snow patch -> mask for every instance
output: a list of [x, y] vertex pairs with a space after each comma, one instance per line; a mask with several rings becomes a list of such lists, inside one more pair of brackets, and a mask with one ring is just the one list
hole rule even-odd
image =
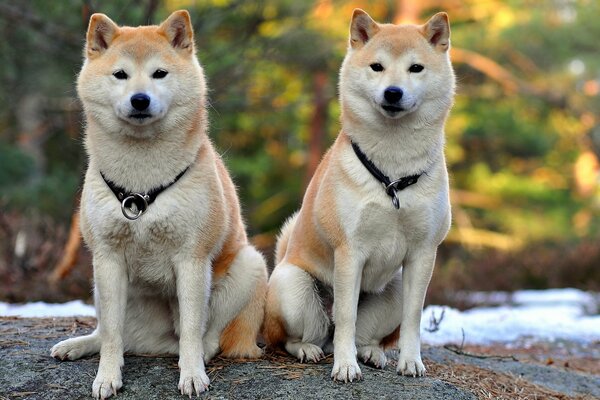
[[589, 315], [590, 311], [597, 312], [597, 302], [593, 295], [576, 289], [552, 289], [550, 290], [530, 290], [518, 291], [510, 295], [502, 292], [486, 293], [479, 292], [473, 293], [471, 299], [479, 298], [482, 303], [489, 303], [490, 299], [510, 298], [511, 305], [504, 305], [496, 307], [480, 307], [462, 311], [443, 306], [429, 306], [424, 310], [421, 323], [422, 341], [432, 345], [457, 344], [473, 344], [510, 343], [522, 338], [534, 338], [551, 341], [565, 339], [586, 342], [600, 341], [600, 315]]
[[85, 304], [80, 300], [76, 300], [64, 303], [56, 303], [52, 304], [41, 302], [35, 302], [23, 304], [12, 304], [0, 302], [0, 316], [40, 317], [60, 317], [83, 316], [95, 316], [95, 310], [93, 306]]
[[[450, 307], [433, 305], [424, 310], [421, 323], [421, 335], [423, 343], [433, 345], [456, 344], [470, 344], [511, 343], [521, 339], [542, 340], [552, 341], [564, 339], [587, 343], [600, 342], [600, 315], [598, 315], [598, 295], [584, 292], [576, 289], [552, 289], [539, 291], [533, 290], [525, 290], [512, 293], [500, 292], [476, 292], [460, 294], [470, 300], [484, 305], [463, 312]], [[38, 302], [19, 305], [0, 302], [0, 316], [45, 317], [95, 316], [94, 307], [78, 300], [62, 304], [50, 304]], [[503, 305], [495, 306], [487, 306], [501, 300]]]

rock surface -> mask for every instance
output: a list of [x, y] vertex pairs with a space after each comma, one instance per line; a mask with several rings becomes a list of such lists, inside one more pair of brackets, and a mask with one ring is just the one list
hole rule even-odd
[[[394, 365], [388, 365], [383, 371], [361, 364], [363, 381], [346, 384], [333, 383], [329, 377], [332, 361], [331, 356], [317, 364], [299, 364], [286, 355], [270, 352], [263, 359], [252, 361], [237, 361], [218, 358], [206, 367], [211, 381], [210, 391], [200, 397], [208, 399], [449, 399], [455, 400], [484, 398], [485, 389], [477, 388], [473, 372], [481, 376], [492, 374], [492, 381], [505, 380], [526, 383], [530, 394], [536, 394], [543, 398], [600, 398], [600, 380], [598, 376], [572, 372], [557, 368], [494, 358], [479, 359], [455, 353], [443, 348], [424, 348], [425, 365], [431, 370], [426, 378], [412, 378], [397, 376]], [[70, 362], [63, 362], [52, 359], [49, 355], [51, 346], [60, 340], [90, 332], [95, 324], [93, 319], [62, 318], [58, 319], [34, 319], [0, 318], [0, 399], [74, 399], [91, 397], [91, 387], [98, 364], [98, 356]], [[176, 357], [163, 357], [126, 356], [123, 377], [124, 384], [116, 399], [182, 399], [177, 390], [178, 372]], [[491, 388], [488, 392], [493, 394], [495, 389]]]

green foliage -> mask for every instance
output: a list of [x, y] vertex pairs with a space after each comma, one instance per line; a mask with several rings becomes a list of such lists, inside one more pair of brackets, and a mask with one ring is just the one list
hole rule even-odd
[[[153, 10], [151, 1], [130, 2], [65, 0], [60, 2], [7, 0], [3, 4], [35, 18], [13, 18], [0, 6], [0, 28], [5, 38], [0, 44], [0, 98], [0, 200], [12, 208], [47, 213], [60, 219], [68, 217], [84, 165], [81, 142], [74, 139], [80, 130], [73, 83], [80, 64], [88, 11], [104, 12], [118, 23], [135, 26], [149, 22], [158, 23], [177, 8], [189, 8], [194, 23], [199, 57], [205, 69], [210, 89], [210, 134], [235, 179], [251, 233], [276, 233], [283, 220], [299, 206], [307, 180], [308, 142], [320, 133], [323, 152], [339, 131], [339, 107], [336, 94], [337, 75], [347, 44], [348, 24], [353, 7], [363, 7], [380, 21], [391, 21], [400, 11], [399, 2], [363, 1], [301, 2], [293, 0], [213, 0], [200, 2], [164, 0]], [[600, 95], [594, 93], [599, 74], [600, 2], [588, 0], [561, 2], [525, 2], [517, 0], [467, 1], [450, 9], [453, 46], [475, 52], [497, 63], [511, 78], [496, 79], [467, 63], [455, 63], [459, 86], [456, 101], [447, 125], [447, 154], [454, 189], [484, 196], [494, 204], [454, 203], [474, 228], [510, 235], [526, 243], [547, 240], [568, 241], [600, 231], [598, 190], [583, 193], [573, 175], [576, 162], [584, 152], [592, 150], [590, 133], [599, 128]], [[42, 162], [19, 149], [20, 136], [25, 135], [22, 104], [33, 95], [44, 99], [41, 119], [46, 135], [40, 142]], [[423, 21], [444, 3], [429, 2], [430, 6], [418, 6]], [[323, 119], [314, 127], [317, 94], [324, 98]], [[315, 85], [317, 75], [326, 77], [321, 93]], [[503, 79], [513, 80], [511, 90]]]
[[9, 200], [8, 206], [13, 209], [19, 210], [27, 214], [37, 213], [50, 216], [60, 221], [67, 222], [72, 214], [73, 210], [76, 205], [73, 197], [78, 188], [79, 182], [78, 177], [71, 172], [63, 169], [57, 169], [49, 172], [42, 180], [37, 180], [29, 184], [16, 185], [6, 193]]
[[0, 142], [0, 197], [7, 188], [27, 179], [33, 166], [33, 160], [16, 147]]

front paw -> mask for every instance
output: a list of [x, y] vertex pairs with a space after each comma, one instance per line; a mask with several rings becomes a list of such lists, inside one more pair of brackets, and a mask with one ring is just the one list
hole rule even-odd
[[178, 387], [182, 395], [189, 396], [190, 399], [195, 392], [198, 397], [202, 393], [208, 390], [209, 385], [210, 381], [208, 377], [204, 371], [197, 371], [194, 373], [185, 373], [182, 369], [179, 382]]
[[69, 360], [75, 360], [80, 358], [84, 353], [83, 349], [77, 346], [75, 340], [71, 339], [67, 339], [58, 343], [52, 347], [51, 352], [51, 357], [58, 359], [62, 361]]
[[99, 371], [93, 383], [92, 390], [92, 396], [96, 399], [106, 399], [113, 395], [117, 396], [117, 392], [122, 386], [122, 382], [121, 373], [119, 369], [116, 373], [104, 373]]
[[347, 360], [341, 360], [339, 361], [335, 360], [331, 376], [334, 381], [343, 382], [350, 382], [362, 379], [362, 374], [357, 362], [356, 359], [351, 359]]
[[318, 346], [311, 343], [303, 343], [299, 346], [297, 356], [300, 362], [302, 363], [310, 361], [314, 363], [318, 362], [325, 357], [322, 349]]
[[397, 373], [406, 376], [410, 376], [415, 377], [419, 376], [424, 376], [426, 372], [426, 369], [422, 361], [420, 356], [412, 357], [403, 357], [401, 353], [400, 355], [397, 367]]

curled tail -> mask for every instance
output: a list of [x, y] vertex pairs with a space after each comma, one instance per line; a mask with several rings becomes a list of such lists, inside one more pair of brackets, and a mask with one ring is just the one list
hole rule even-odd
[[299, 212], [297, 211], [287, 219], [283, 225], [279, 235], [278, 235], [275, 254], [275, 265], [279, 264], [282, 260], [286, 253], [289, 240], [292, 231], [295, 225]]

